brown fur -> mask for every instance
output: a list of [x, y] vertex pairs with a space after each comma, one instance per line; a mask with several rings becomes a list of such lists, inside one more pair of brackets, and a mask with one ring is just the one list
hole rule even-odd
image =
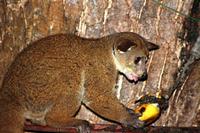
[[[74, 126], [84, 125], [86, 121], [74, 119], [81, 105], [83, 104], [91, 110], [102, 117], [126, 126], [139, 127], [143, 124], [138, 120], [136, 115], [118, 101], [113, 91], [118, 70], [113, 58], [113, 48], [117, 55], [118, 44], [128, 39], [134, 41], [133, 49], [137, 49], [130, 55], [141, 55], [147, 57], [148, 55], [148, 51], [146, 46], [148, 42], [138, 35], [133, 33], [120, 33], [97, 39], [85, 39], [74, 35], [66, 34], [60, 34], [47, 37], [32, 43], [18, 55], [6, 73], [0, 93], [0, 133], [22, 133], [25, 119], [29, 119], [34, 123], [42, 125], [47, 125], [55, 127]], [[124, 57], [115, 55], [118, 60], [122, 63], [126, 64]], [[132, 45], [127, 45], [128, 49]], [[122, 50], [126, 50], [124, 46]], [[135, 69], [132, 71], [139, 71]], [[128, 57], [126, 60], [129, 61]]]

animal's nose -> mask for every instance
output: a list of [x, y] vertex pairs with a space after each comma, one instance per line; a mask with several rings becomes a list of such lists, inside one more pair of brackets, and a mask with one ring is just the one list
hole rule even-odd
[[138, 79], [142, 81], [147, 80], [148, 75], [147, 72], [146, 70], [141, 77]]

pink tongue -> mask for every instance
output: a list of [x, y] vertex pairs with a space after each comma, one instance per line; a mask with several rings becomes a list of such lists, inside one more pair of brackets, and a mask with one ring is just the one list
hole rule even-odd
[[134, 74], [129, 74], [128, 77], [130, 80], [134, 80], [136, 83], [138, 80], [138, 76]]

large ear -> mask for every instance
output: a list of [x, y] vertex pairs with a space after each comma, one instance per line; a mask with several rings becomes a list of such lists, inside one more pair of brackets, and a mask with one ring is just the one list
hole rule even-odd
[[116, 46], [116, 50], [117, 50], [122, 53], [126, 52], [130, 50], [132, 50], [130, 49], [136, 46], [136, 44], [134, 42], [128, 39], [122, 39], [124, 40], [120, 40]]
[[147, 42], [146, 45], [149, 51], [155, 50], [159, 49], [159, 46], [151, 42]]

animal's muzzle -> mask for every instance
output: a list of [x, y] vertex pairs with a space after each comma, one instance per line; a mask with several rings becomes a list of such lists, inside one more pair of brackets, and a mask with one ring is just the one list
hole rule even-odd
[[141, 77], [138, 79], [141, 81], [147, 80], [148, 76], [148, 75], [146, 70]]

